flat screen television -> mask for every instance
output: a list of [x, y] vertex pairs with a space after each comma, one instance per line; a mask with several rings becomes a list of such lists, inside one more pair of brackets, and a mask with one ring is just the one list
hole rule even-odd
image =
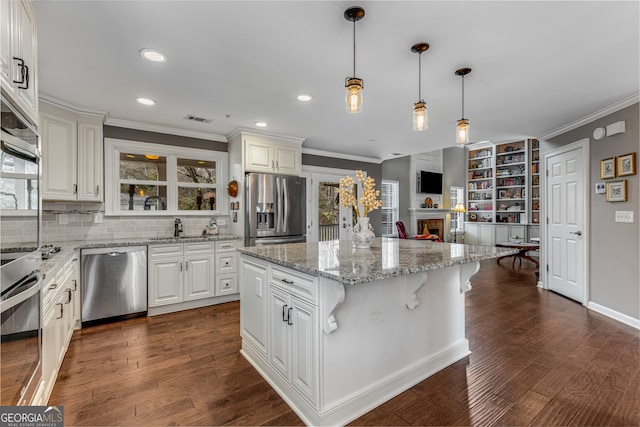
[[442, 174], [433, 172], [424, 171], [420, 171], [419, 191], [420, 193], [437, 194], [442, 194]]

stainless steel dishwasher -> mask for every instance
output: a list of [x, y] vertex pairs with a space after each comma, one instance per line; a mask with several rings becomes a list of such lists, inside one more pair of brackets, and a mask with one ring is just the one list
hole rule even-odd
[[126, 247], [116, 247], [81, 249], [82, 301], [82, 325], [86, 326], [146, 314], [147, 308], [147, 246], [128, 246]]

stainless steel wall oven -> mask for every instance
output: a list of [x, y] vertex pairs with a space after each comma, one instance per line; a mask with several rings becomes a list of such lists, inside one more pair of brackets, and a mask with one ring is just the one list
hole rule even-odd
[[0, 100], [1, 123], [0, 162], [0, 226], [3, 231], [0, 254], [1, 263], [0, 272], [0, 366], [1, 374], [0, 405], [26, 405], [30, 403], [41, 376], [42, 323], [41, 318], [41, 281], [40, 266], [41, 262], [40, 241], [41, 212], [40, 187], [40, 157], [38, 147], [38, 135], [3, 96]]

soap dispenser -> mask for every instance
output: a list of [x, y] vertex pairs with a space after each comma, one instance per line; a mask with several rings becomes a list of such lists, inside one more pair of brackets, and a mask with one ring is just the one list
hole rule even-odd
[[219, 234], [218, 233], [218, 229], [217, 224], [215, 217], [210, 220], [209, 229], [210, 227], [210, 234], [215, 235]]

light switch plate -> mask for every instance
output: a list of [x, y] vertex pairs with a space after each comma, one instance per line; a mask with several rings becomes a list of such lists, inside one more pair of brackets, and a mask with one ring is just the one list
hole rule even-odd
[[615, 214], [615, 222], [620, 223], [634, 223], [634, 212], [632, 211], [616, 211]]
[[259, 296], [257, 297], [262, 298], [262, 281], [260, 278], [256, 278], [256, 296]]
[[223, 226], [226, 225], [226, 220], [222, 218], [218, 218], [217, 221], [217, 225]]
[[68, 214], [58, 214], [58, 224], [63, 225], [67, 225], [68, 223]]
[[94, 223], [99, 224], [99, 223], [103, 223], [104, 218], [104, 214], [101, 212], [96, 212], [94, 216]]

